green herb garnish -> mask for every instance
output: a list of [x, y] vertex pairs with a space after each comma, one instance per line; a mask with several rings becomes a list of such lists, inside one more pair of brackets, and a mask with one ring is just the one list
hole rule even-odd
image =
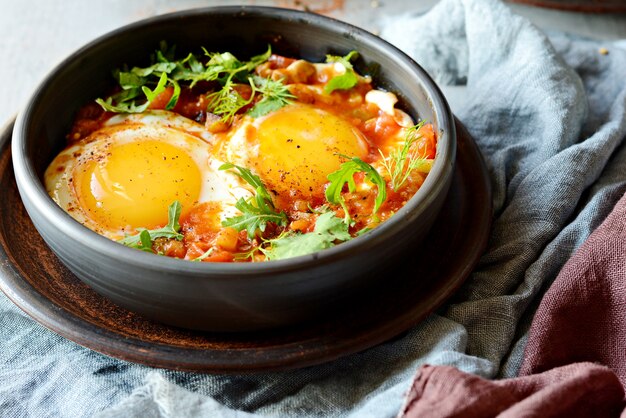
[[[97, 103], [106, 111], [116, 113], [140, 113], [145, 111], [149, 105], [149, 101], [141, 105], [137, 105], [134, 100], [128, 100], [114, 101], [116, 96], [112, 96], [104, 100], [100, 98], [96, 99], [96, 103]], [[115, 101], [117, 104], [114, 104]]]
[[358, 84], [358, 77], [356, 74], [350, 61], [358, 56], [358, 51], [352, 51], [343, 57], [330, 55], [327, 55], [326, 62], [329, 63], [333, 62], [342, 64], [345, 69], [345, 73], [334, 77], [325, 85], [324, 90], [325, 94], [329, 94], [335, 90], [347, 90], [352, 88]]
[[168, 208], [168, 224], [162, 228], [150, 230], [143, 228], [138, 228], [139, 234], [128, 236], [118, 241], [120, 243], [127, 246], [145, 251], [152, 252], [152, 245], [154, 240], [158, 238], [166, 238], [179, 240], [179, 241], [183, 239], [183, 235], [179, 233], [180, 227], [179, 220], [182, 208], [179, 201], [174, 201]]
[[228, 218], [222, 222], [222, 226], [231, 227], [239, 231], [246, 230], [249, 238], [253, 239], [257, 230], [264, 232], [269, 221], [281, 226], [285, 226], [288, 220], [284, 212], [277, 213], [271, 197], [269, 193], [258, 176], [253, 174], [249, 169], [235, 165], [231, 163], [226, 163], [219, 167], [219, 170], [237, 169], [236, 174], [253, 187], [255, 191], [254, 197], [248, 199], [248, 200], [241, 198], [236, 202], [235, 206], [243, 215]]
[[181, 88], [179, 84], [176, 80], [167, 78], [169, 79], [168, 80], [173, 86], [173, 93], [171, 97], [166, 106], [166, 110], [170, 110], [174, 108], [178, 101], [181, 92]]
[[166, 84], [168, 80], [167, 73], [163, 72], [160, 77], [157, 85], [153, 91], [148, 87], [144, 85], [141, 88], [147, 98], [148, 102], [152, 102], [158, 95], [165, 91]]
[[199, 262], [210, 256], [214, 250], [213, 246], [204, 253], [198, 257], [190, 261], [196, 262]]
[[[160, 48], [153, 57], [157, 62], [145, 68], [135, 67], [127, 71], [115, 70], [114, 75], [123, 91], [104, 100], [100, 98], [95, 101], [107, 111], [118, 113], [140, 113], [146, 110], [152, 101], [169, 86], [173, 86], [173, 93], [165, 108], [170, 110], [175, 107], [181, 92], [180, 81], [189, 82], [190, 88], [200, 81], [217, 81], [221, 87], [209, 95], [209, 110], [222, 117], [225, 122], [230, 122], [237, 111], [251, 102], [256, 91], [265, 96], [271, 104], [272, 108], [276, 108], [281, 101], [276, 100], [278, 88], [269, 89], [260, 84], [259, 89], [253, 84], [251, 72], [259, 65], [267, 60], [271, 54], [271, 47], [264, 53], [253, 57], [248, 61], [239, 61], [232, 53], [213, 53], [203, 50], [208, 59], [205, 65], [191, 53], [181, 60], [175, 61], [173, 57], [174, 49], [168, 47], [163, 41]], [[249, 100], [245, 100], [233, 89], [233, 85], [240, 82], [252, 84], [253, 92]], [[264, 107], [269, 108], [269, 104], [265, 103]], [[260, 108], [257, 112], [264, 115]]]
[[252, 102], [254, 95], [252, 94], [248, 100], [244, 99], [237, 91], [232, 88], [232, 80], [228, 79], [225, 85], [219, 90], [208, 95], [207, 96], [209, 103], [207, 110], [217, 115], [221, 116], [224, 123], [230, 123], [238, 111]]
[[[384, 180], [376, 170], [375, 168], [358, 158], [353, 157], [341, 165], [340, 169], [328, 175], [327, 177], [330, 183], [326, 190], [326, 198], [328, 202], [341, 205], [345, 213], [344, 221], [348, 224], [352, 222], [350, 216], [347, 206], [342, 196], [342, 192], [344, 185], [348, 185], [349, 192], [354, 192], [356, 188], [353, 175], [359, 172], [364, 172], [367, 179], [376, 185], [378, 190], [373, 212], [376, 213], [386, 198], [386, 184]], [[343, 156], [346, 159], [351, 157]]]
[[276, 260], [294, 257], [308, 254], [334, 246], [337, 241], [341, 242], [350, 240], [351, 236], [348, 231], [348, 225], [341, 219], [335, 216], [334, 212], [326, 212], [317, 218], [313, 232], [303, 234], [290, 232], [284, 234], [276, 238], [265, 241], [270, 245], [266, 248], [259, 247], [258, 250], [264, 253], [268, 260]]
[[382, 158], [382, 163], [389, 175], [391, 180], [391, 186], [396, 193], [403, 185], [413, 171], [425, 163], [426, 159], [409, 152], [413, 144], [423, 136], [418, 132], [426, 122], [422, 121], [407, 130], [403, 147], [399, 152], [395, 150], [391, 151], [386, 158], [379, 149]]
[[253, 117], [259, 117], [281, 108], [286, 105], [291, 103], [291, 100], [296, 98], [289, 91], [287, 87], [282, 81], [254, 76], [253, 79], [253, 91], [260, 93], [263, 96], [261, 100], [256, 103], [253, 108], [248, 111], [248, 114]]

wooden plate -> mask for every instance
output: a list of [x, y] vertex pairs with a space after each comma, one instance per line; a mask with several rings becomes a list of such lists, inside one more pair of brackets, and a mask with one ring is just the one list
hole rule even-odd
[[416, 249], [414, 258], [408, 259], [394, 271], [390, 271], [387, 292], [361, 295], [362, 303], [344, 307], [340, 315], [288, 328], [259, 333], [221, 334], [183, 330], [151, 321], [117, 306], [92, 290], [78, 279], [61, 263], [44, 242], [32, 224], [23, 206], [16, 187], [10, 154], [11, 122], [0, 135], [0, 288], [19, 307], [39, 323], [64, 337], [81, 345], [110, 356], [155, 367], [202, 372], [243, 372], [291, 369], [323, 363], [376, 345], [396, 336], [414, 326], [452, 295], [472, 271], [486, 245], [492, 217], [490, 184], [485, 165], [476, 145], [462, 125], [457, 122], [458, 154], [453, 184], [443, 209], [425, 242], [429, 243], [428, 247]]

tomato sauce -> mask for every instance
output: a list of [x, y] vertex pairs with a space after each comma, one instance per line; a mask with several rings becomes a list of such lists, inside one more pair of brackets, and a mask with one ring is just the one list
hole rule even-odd
[[[297, 60], [277, 55], [271, 55], [267, 62], [257, 67], [256, 73], [263, 77], [282, 77], [290, 92], [298, 102], [309, 104], [334, 114], [349, 122], [366, 137], [369, 149], [365, 162], [379, 166], [383, 158], [379, 150], [391, 148], [403, 129], [396, 118], [365, 99], [367, 93], [373, 88], [368, 78], [361, 78], [356, 86], [348, 90], [335, 90], [330, 94], [324, 93], [323, 87], [335, 75], [327, 66], [320, 71], [311, 71], [311, 63], [303, 64], [295, 74], [287, 71]], [[192, 260], [216, 262], [248, 261], [263, 259], [263, 254], [254, 251], [265, 239], [275, 237], [286, 231], [309, 233], [315, 229], [316, 211], [328, 202], [293, 200], [284, 205], [290, 222], [283, 228], [270, 224], [263, 233], [257, 232], [255, 239], [250, 239], [245, 231], [238, 232], [221, 226], [218, 217], [219, 205], [215, 203], [205, 203], [197, 205], [180, 219], [181, 231], [185, 237], [183, 241], [159, 239], [153, 244], [155, 252], [168, 256]], [[388, 181], [386, 191], [387, 197], [377, 213], [372, 215], [376, 198], [376, 188], [369, 184], [362, 172], [355, 174], [354, 180], [357, 185], [369, 185], [351, 192], [344, 186], [343, 193], [345, 204], [353, 221], [350, 232], [354, 234], [364, 228], [371, 228], [386, 220], [402, 207], [415, 193], [426, 179], [427, 171], [416, 170], [408, 175], [402, 187], [395, 191]], [[231, 127], [209, 111], [210, 100], [207, 96], [214, 91], [216, 84], [208, 82], [201, 82], [192, 88], [182, 86], [179, 98], [172, 111], [205, 125], [208, 130], [215, 133], [226, 131]], [[69, 143], [82, 139], [99, 129], [114, 113], [106, 112], [97, 103], [89, 103], [79, 110], [68, 137]], [[437, 136], [431, 124], [424, 124], [420, 129], [418, 138], [410, 148], [410, 153], [421, 158], [433, 160], [436, 154]], [[166, 109], [174, 93], [174, 89], [170, 85], [149, 104], [149, 109]], [[249, 85], [239, 84], [233, 89], [247, 101], [251, 96], [252, 90]], [[345, 215], [343, 207], [333, 208], [338, 218]], [[238, 112], [244, 113], [253, 106], [253, 102]]]

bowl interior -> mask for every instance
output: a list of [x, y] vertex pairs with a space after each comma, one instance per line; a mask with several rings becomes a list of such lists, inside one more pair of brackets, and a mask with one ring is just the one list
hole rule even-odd
[[[202, 46], [209, 51], [230, 51], [242, 60], [264, 52], [269, 44], [275, 53], [320, 62], [324, 62], [326, 54], [343, 55], [352, 50], [357, 50], [360, 55], [354, 66], [359, 73], [372, 75], [376, 86], [397, 93], [402, 107], [415, 119], [423, 119], [433, 123], [439, 138], [437, 161], [421, 190], [402, 210], [406, 216], [418, 216], [430, 193], [440, 187], [441, 179], [450, 178], [454, 157], [454, 129], [448, 105], [436, 86], [424, 71], [404, 54], [376, 36], [347, 24], [321, 16], [290, 10], [259, 7], [222, 7], [187, 11], [154, 18], [119, 29], [87, 45], [67, 59], [44, 80], [18, 120], [14, 137], [19, 149], [13, 158], [24, 159], [16, 164], [16, 176], [20, 185], [33, 200], [34, 205], [50, 206], [46, 212], [52, 222], [75, 222], [47, 197], [42, 180], [45, 169], [53, 158], [65, 145], [65, 139], [77, 110], [83, 105], [106, 92], [113, 82], [111, 71], [125, 64], [142, 66], [148, 64], [148, 55], [158, 48], [161, 40], [175, 46], [180, 56], [189, 52], [200, 53]], [[407, 219], [398, 219], [396, 215], [368, 235], [390, 234], [402, 228]], [[113, 248], [94, 233], [84, 228], [80, 235], [101, 244], [103, 250]], [[361, 242], [358, 238], [327, 251], [347, 250]], [[115, 244], [115, 252], [132, 251]], [[161, 260], [157, 263], [174, 263], [180, 260]], [[148, 254], [136, 255], [140, 261]]]

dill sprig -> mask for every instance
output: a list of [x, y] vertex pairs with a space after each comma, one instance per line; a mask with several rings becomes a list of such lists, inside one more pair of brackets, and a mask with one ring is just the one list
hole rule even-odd
[[222, 121], [225, 123], [230, 123], [241, 109], [251, 103], [254, 98], [254, 89], [252, 90], [252, 94], [248, 100], [244, 99], [233, 87], [232, 79], [230, 77], [221, 89], [207, 95], [209, 103], [207, 107], [208, 111], [222, 117]]
[[384, 157], [382, 151], [378, 150], [382, 157], [382, 163], [390, 177], [392, 189], [396, 192], [402, 187], [413, 171], [425, 163], [426, 159], [422, 156], [418, 156], [415, 152], [411, 152], [411, 146], [423, 136], [419, 132], [425, 122], [421, 121], [414, 126], [407, 129], [405, 136], [404, 145], [400, 151], [394, 150], [390, 152], [388, 156]]

